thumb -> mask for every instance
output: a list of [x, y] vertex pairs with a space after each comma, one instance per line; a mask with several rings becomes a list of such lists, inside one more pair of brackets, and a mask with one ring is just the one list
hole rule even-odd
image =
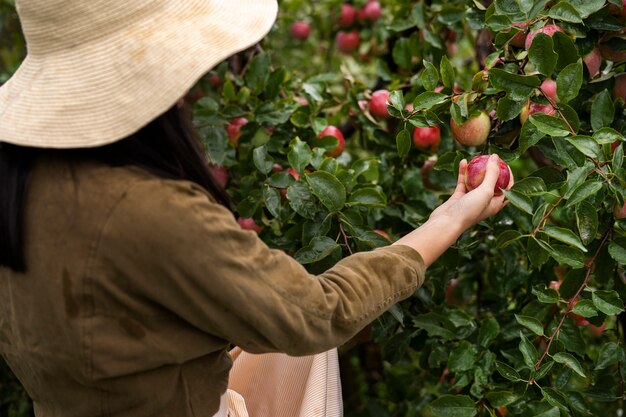
[[500, 160], [499, 156], [493, 153], [490, 157], [486, 167], [486, 171], [484, 179], [482, 183], [479, 188], [483, 188], [493, 193], [500, 173], [500, 168], [499, 164]]

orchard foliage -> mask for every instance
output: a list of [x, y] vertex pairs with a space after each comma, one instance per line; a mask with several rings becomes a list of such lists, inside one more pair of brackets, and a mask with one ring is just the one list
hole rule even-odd
[[[206, 146], [209, 161], [232, 198], [232, 207], [244, 228], [255, 229], [268, 244], [292, 255], [312, 272], [319, 273], [351, 253], [375, 249], [419, 226], [453, 189], [460, 160], [495, 152], [511, 165], [517, 184], [505, 193], [510, 203], [501, 213], [469, 230], [428, 272], [424, 286], [373, 324], [375, 366], [370, 365], [360, 349], [344, 350], [344, 361], [365, 372], [344, 372], [344, 384], [357, 390], [345, 390], [347, 416], [530, 417], [621, 415], [624, 404], [626, 225], [624, 207], [626, 172], [624, 164], [626, 77], [626, 13], [623, 3], [603, 0], [382, 1], [380, 16], [371, 2], [282, 0], [278, 23], [264, 42], [216, 67], [189, 95], [199, 133]], [[415, 129], [439, 126], [442, 141], [436, 146], [420, 147], [413, 143]], [[461, 145], [451, 133], [480, 118], [475, 131], [463, 131], [474, 146]], [[390, 92], [386, 115], [369, 102], [382, 90]], [[346, 143], [342, 153], [337, 148], [341, 142], [328, 126], [338, 127]], [[475, 140], [481, 130], [489, 132], [485, 142]], [[9, 15], [0, 15], [2, 25], [11, 20]], [[0, 74], [15, 69], [5, 63]]]

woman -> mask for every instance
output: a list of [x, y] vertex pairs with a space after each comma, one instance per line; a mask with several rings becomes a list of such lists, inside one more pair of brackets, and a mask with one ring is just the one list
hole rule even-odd
[[[275, 0], [46, 0], [16, 0], [30, 53], [14, 77], [0, 90], [0, 351], [34, 400], [36, 416], [225, 416], [230, 412], [245, 415], [244, 397], [226, 396], [232, 359], [227, 350], [233, 344], [250, 353], [278, 352], [296, 356], [320, 354], [342, 344], [392, 304], [411, 295], [423, 280], [424, 270], [470, 226], [502, 209], [505, 200], [493, 192], [499, 170], [496, 157], [491, 158], [484, 184], [467, 194], [462, 179], [467, 163], [461, 162], [458, 186], [453, 196], [433, 213], [424, 225], [387, 248], [348, 257], [320, 276], [311, 276], [293, 259], [264, 245], [254, 233], [242, 231], [223, 204], [198, 145], [175, 103], [209, 69], [224, 58], [258, 41], [270, 29], [276, 14]], [[271, 394], [289, 401], [281, 392]], [[274, 387], [264, 386], [263, 396]]]

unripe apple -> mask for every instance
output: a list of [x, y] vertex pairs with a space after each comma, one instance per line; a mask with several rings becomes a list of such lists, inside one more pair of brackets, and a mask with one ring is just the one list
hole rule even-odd
[[353, 5], [347, 4], [343, 4], [341, 7], [341, 14], [339, 20], [339, 25], [342, 27], [348, 27], [352, 25], [357, 17], [357, 9]]
[[365, 18], [371, 22], [375, 22], [379, 20], [381, 16], [381, 4], [377, 1], [370, 1], [364, 6], [363, 11]]
[[225, 188], [228, 182], [229, 177], [227, 169], [224, 166], [212, 165], [209, 168], [212, 177], [216, 184], [221, 188]]
[[311, 30], [310, 25], [305, 22], [299, 21], [292, 24], [290, 28], [291, 33], [294, 38], [300, 40], [305, 40], [309, 37]]
[[383, 230], [379, 229], [374, 229], [373, 231], [386, 239], [391, 242], [392, 240], [392, 239], [388, 233]]
[[416, 147], [417, 148], [424, 151], [433, 152], [437, 150], [440, 144], [441, 136], [440, 130], [439, 126], [434, 126], [432, 127], [416, 127], [413, 133], [413, 141]]
[[491, 128], [491, 120], [485, 112], [482, 112], [478, 115], [470, 118], [460, 125], [455, 124], [454, 119], [450, 119], [451, 130], [453, 137], [460, 143], [467, 146], [478, 146], [485, 142], [489, 135]]
[[614, 215], [616, 219], [622, 219], [626, 218], [626, 202], [621, 208], [619, 205], [615, 205], [613, 211]]
[[341, 131], [335, 126], [329, 125], [318, 135], [319, 140], [320, 139], [327, 136], [332, 136], [338, 138], [338, 145], [333, 149], [326, 152], [326, 154], [333, 157], [337, 157], [342, 153], [345, 146], [345, 139]]
[[359, 47], [360, 37], [359, 31], [354, 30], [349, 32], [343, 31], [339, 31], [336, 36], [336, 42], [338, 47], [340, 51], [347, 53], [355, 51]]
[[369, 103], [369, 110], [372, 115], [382, 118], [388, 118], [389, 114], [387, 106], [389, 103], [389, 91], [385, 90], [378, 90], [373, 93], [371, 99]]
[[547, 79], [542, 82], [542, 83], [540, 87], [540, 90], [549, 98], [554, 101], [557, 101], [557, 86], [556, 81], [555, 81], [551, 79]]
[[[483, 181], [486, 174], [486, 170], [490, 155], [481, 155], [472, 159], [468, 165], [465, 177], [465, 184], [468, 191], [470, 191], [478, 187]], [[506, 163], [500, 159], [499, 164], [500, 172], [496, 183], [494, 189], [495, 194], [502, 194], [501, 189], [507, 189], [510, 181], [510, 169]]]
[[526, 37], [525, 44], [525, 49], [528, 50], [531, 46], [535, 36], [540, 33], [542, 33], [551, 37], [557, 32], [564, 32], [562, 28], [554, 24], [548, 24], [543, 27], [532, 32]]
[[529, 116], [536, 113], [542, 113], [546, 114], [550, 116], [555, 116], [555, 110], [553, 106], [549, 104], [542, 104], [529, 101], [522, 109], [520, 116], [520, 120], [522, 124], [525, 123]]
[[615, 77], [614, 96], [616, 98], [620, 98], [626, 101], [626, 73], [623, 73], [619, 74]]
[[600, 70], [602, 62], [602, 55], [599, 49], [596, 46], [591, 52], [586, 55], [583, 59], [588, 71], [591, 78], [594, 78], [600, 74]]
[[237, 220], [238, 223], [243, 230], [250, 230], [256, 232], [257, 234], [261, 232], [262, 231], [262, 227], [257, 224], [256, 223], [253, 218], [243, 218], [239, 217]]
[[239, 117], [231, 120], [229, 124], [226, 128], [229, 140], [233, 145], [237, 145], [239, 139], [241, 134], [241, 128], [249, 122], [245, 117]]

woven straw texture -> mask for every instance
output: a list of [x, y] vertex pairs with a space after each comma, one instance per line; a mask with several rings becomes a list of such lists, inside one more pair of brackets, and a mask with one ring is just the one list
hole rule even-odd
[[229, 56], [258, 42], [271, 28], [276, 18], [277, 0], [19, 0], [17, 5], [28, 46], [28, 55], [14, 76], [0, 88], [0, 141], [26, 146], [49, 148], [71, 148], [94, 147], [112, 143], [135, 132], [172, 106], [200, 77]]

